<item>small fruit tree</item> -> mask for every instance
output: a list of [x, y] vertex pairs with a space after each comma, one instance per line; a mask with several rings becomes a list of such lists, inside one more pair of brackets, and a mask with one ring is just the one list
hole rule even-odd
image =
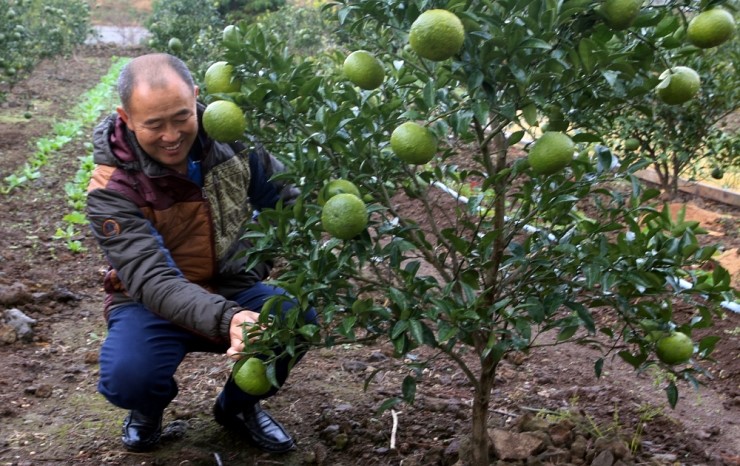
[[[595, 115], [575, 112], [569, 115], [575, 125], [589, 127], [613, 142], [619, 158], [638, 157], [649, 162], [657, 174], [663, 191], [673, 198], [679, 192], [679, 177], [690, 179], [702, 179], [711, 173], [712, 177], [721, 179], [726, 170], [736, 171], [740, 165], [740, 158], [735, 156], [740, 150], [740, 137], [736, 128], [723, 128], [720, 122], [740, 108], [740, 41], [733, 40], [699, 52], [687, 43], [686, 29], [677, 18], [663, 22], [663, 26], [643, 33], [662, 46], [667, 59], [676, 60], [670, 54], [674, 53], [680, 55], [682, 66], [695, 70], [700, 80], [700, 88], [695, 97], [674, 106], [651, 93]], [[690, 24], [710, 13], [709, 20], [721, 10], [720, 18], [730, 14], [724, 9], [714, 9], [696, 17]], [[712, 31], [723, 31], [720, 23]], [[628, 154], [623, 151], [638, 153]]]
[[[619, 8], [611, 3], [607, 18], [599, 1], [501, 0], [494, 2], [340, 2], [327, 7], [338, 20], [338, 36], [347, 39], [344, 47], [307, 60], [289, 55], [271, 32], [242, 22], [224, 43], [223, 59], [232, 64], [242, 84], [240, 92], [227, 96], [247, 113], [247, 133], [283, 159], [288, 169], [276, 178], [297, 185], [302, 193], [295, 205], [262, 212], [247, 236], [254, 244], [250, 262], [281, 257], [281, 273], [275, 280], [303, 305], [320, 309], [323, 328], [303, 324], [295, 312], [265, 331], [249, 350], [268, 351], [277, 342], [296, 354], [297, 346], [381, 338], [389, 340], [399, 358], [421, 345], [458, 363], [473, 388], [471, 464], [488, 465], [487, 426], [491, 389], [499, 362], [509, 353], [567, 342], [595, 342], [640, 369], [656, 363], [693, 382], [694, 365], [667, 365], [654, 356], [656, 339], [678, 330], [690, 338], [693, 329], [710, 325], [721, 300], [734, 299], [727, 272], [719, 266], [706, 273], [697, 267], [710, 259], [716, 249], [698, 244], [698, 225], [676, 221], [656, 201], [659, 191], [644, 188], [632, 174], [645, 164], [638, 157], [613, 168], [612, 155], [601, 134], [567, 124], [568, 113], [599, 114], [656, 91], [663, 64], [661, 47], [639, 33], [674, 17], [684, 22], [700, 5], [666, 1], [659, 7]], [[383, 63], [384, 79], [373, 89], [364, 89], [352, 82], [362, 70], [345, 70], [345, 59], [355, 50], [365, 50]], [[414, 362], [398, 394], [383, 406], [413, 401], [423, 360]], [[346, 190], [326, 200], [325, 185], [338, 178], [354, 184], [361, 196]], [[690, 321], [673, 318], [674, 300], [689, 300], [697, 311]], [[717, 339], [708, 337], [695, 342], [692, 357], [709, 355]], [[458, 204], [440, 211], [436, 204], [451, 191]], [[671, 381], [666, 389], [672, 405], [678, 400], [677, 385]], [[412, 210], [398, 208], [403, 199], [415, 203]], [[681, 66], [681, 58], [665, 55], [672, 66]], [[599, 376], [604, 361], [601, 357], [593, 366]], [[615, 18], [619, 10], [635, 17]], [[465, 203], [455, 190], [468, 193]]]

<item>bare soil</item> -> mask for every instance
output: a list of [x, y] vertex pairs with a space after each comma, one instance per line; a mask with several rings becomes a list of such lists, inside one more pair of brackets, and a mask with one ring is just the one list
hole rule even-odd
[[[142, 454], [126, 453], [119, 441], [123, 411], [110, 405], [96, 391], [98, 370], [97, 355], [106, 331], [102, 313], [101, 267], [104, 261], [86, 231], [79, 238], [88, 250], [74, 255], [52, 237], [68, 211], [63, 184], [73, 178], [89, 134], [63, 148], [42, 170], [43, 176], [25, 187], [2, 197], [0, 209], [0, 313], [15, 307], [36, 320], [33, 338], [0, 344], [0, 464], [9, 465], [290, 465], [313, 464], [338, 465], [430, 465], [465, 464], [464, 438], [469, 429], [472, 388], [453, 363], [441, 358], [430, 364], [419, 387], [416, 404], [378, 415], [377, 409], [384, 400], [400, 394], [400, 382], [408, 372], [390, 353], [385, 344], [345, 346], [313, 350], [299, 365], [280, 394], [266, 402], [267, 407], [297, 437], [297, 451], [283, 456], [263, 455], [213, 422], [211, 406], [230, 369], [224, 355], [191, 354], [178, 372], [180, 393], [165, 415], [170, 427], [160, 450]], [[567, 445], [568, 455], [499, 461], [495, 464], [679, 464], [740, 465], [740, 315], [728, 312], [711, 331], [722, 339], [698, 391], [682, 383], [678, 409], [672, 411], [665, 401], [663, 373], [637, 374], [618, 360], [607, 360], [601, 380], [594, 377], [592, 366], [598, 355], [593, 349], [568, 344], [505, 360], [499, 368], [489, 420], [490, 427], [518, 433], [534, 413], [556, 426], [570, 421], [570, 428], [591, 447], [615, 432], [635, 446], [630, 454], [609, 462], [593, 453], [578, 457], [575, 445]], [[110, 66], [112, 55], [137, 54], [141, 50], [86, 46], [71, 57], [43, 62], [28, 79], [17, 85], [0, 106], [0, 179], [12, 173], [30, 157], [35, 139], [50, 133], [54, 122], [62, 120], [81, 94], [95, 85]], [[697, 199], [686, 200], [692, 218], [701, 220], [711, 232], [704, 240], [723, 245], [725, 263], [737, 281], [738, 209]], [[680, 304], [680, 319], [691, 319], [693, 310]], [[377, 375], [364, 391], [365, 377], [378, 368]], [[455, 202], [441, 195], [439, 203]]]

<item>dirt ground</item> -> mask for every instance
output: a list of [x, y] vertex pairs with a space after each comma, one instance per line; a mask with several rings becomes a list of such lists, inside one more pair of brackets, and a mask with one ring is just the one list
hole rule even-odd
[[[160, 450], [140, 455], [123, 451], [119, 439], [124, 412], [110, 405], [96, 392], [98, 352], [105, 334], [100, 271], [104, 261], [86, 232], [79, 237], [88, 251], [74, 255], [52, 237], [68, 210], [63, 184], [73, 178], [86, 138], [66, 146], [42, 170], [43, 176], [24, 188], [3, 196], [0, 211], [0, 292], [0, 313], [15, 307], [36, 320], [33, 338], [0, 345], [0, 465], [304, 465], [433, 465], [464, 464], [464, 438], [470, 423], [471, 387], [452, 362], [439, 358], [427, 369], [418, 389], [417, 404], [379, 415], [376, 410], [384, 400], [400, 394], [400, 382], [408, 371], [390, 357], [388, 347], [352, 345], [312, 351], [294, 371], [285, 388], [265, 404], [298, 439], [297, 451], [283, 456], [264, 456], [218, 426], [211, 417], [212, 403], [230, 370], [224, 355], [190, 355], [177, 374], [181, 391], [164, 418], [170, 425]], [[722, 338], [700, 390], [681, 384], [681, 399], [675, 411], [666, 404], [662, 374], [636, 374], [618, 360], [608, 360], [598, 381], [593, 374], [594, 349], [567, 345], [504, 361], [499, 369], [490, 414], [490, 427], [517, 434], [539, 412], [552, 443], [537, 457], [501, 459], [495, 464], [677, 464], [740, 465], [740, 315], [728, 312], [712, 331]], [[10, 174], [28, 158], [36, 139], [50, 133], [54, 122], [63, 119], [81, 94], [95, 85], [111, 64], [111, 57], [140, 52], [106, 47], [85, 47], [69, 58], [43, 62], [29, 79], [18, 84], [0, 106], [0, 179]], [[711, 233], [705, 240], [723, 245], [725, 263], [737, 281], [738, 208], [691, 198], [689, 216], [702, 221]], [[616, 432], [635, 447], [629, 453], [616, 454], [610, 462], [591, 447]], [[553, 432], [566, 425], [571, 440], [558, 443]], [[380, 372], [364, 391], [366, 376], [378, 368]], [[680, 318], [691, 319], [691, 310], [685, 308]], [[590, 453], [577, 453], [579, 440]], [[32, 119], [22, 117], [30, 110]]]

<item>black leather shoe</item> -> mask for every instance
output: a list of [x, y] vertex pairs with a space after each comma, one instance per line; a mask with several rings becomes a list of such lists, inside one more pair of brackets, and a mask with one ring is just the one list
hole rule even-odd
[[282, 453], [292, 450], [296, 445], [283, 426], [266, 411], [262, 409], [259, 403], [240, 412], [228, 413], [222, 408], [220, 402], [216, 402], [214, 409], [214, 416], [216, 421], [225, 427], [245, 436], [247, 441], [254, 446], [268, 453]]
[[150, 451], [158, 442], [162, 432], [162, 413], [152, 416], [146, 415], [136, 410], [132, 410], [124, 421], [122, 431], [122, 442], [127, 450], [137, 452]]

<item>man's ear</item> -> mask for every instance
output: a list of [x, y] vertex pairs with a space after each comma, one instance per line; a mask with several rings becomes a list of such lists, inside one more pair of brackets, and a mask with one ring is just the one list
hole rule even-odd
[[194, 86], [194, 96], [197, 98], [199, 94], [199, 86]]
[[129, 117], [128, 115], [122, 106], [117, 106], [116, 110], [119, 116], [129, 128], [131, 130], [132, 130], [129, 125]]

